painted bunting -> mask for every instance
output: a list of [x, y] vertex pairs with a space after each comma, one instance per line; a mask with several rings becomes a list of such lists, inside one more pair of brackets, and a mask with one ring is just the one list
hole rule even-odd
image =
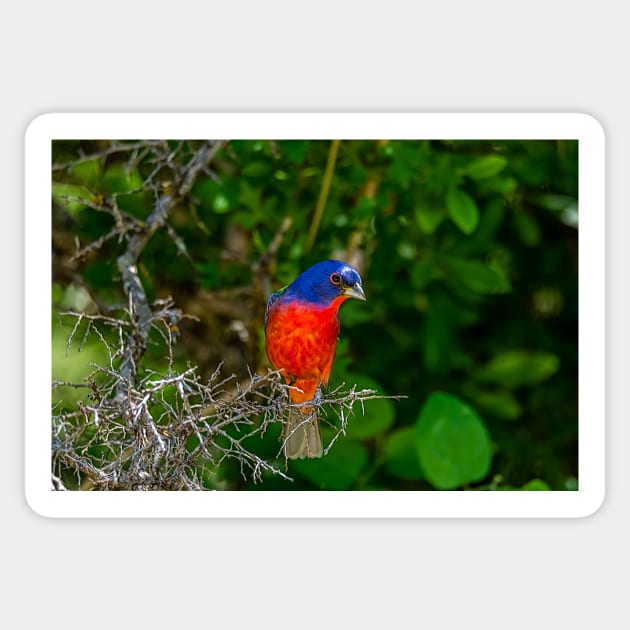
[[272, 366], [282, 374], [287, 384], [291, 385], [290, 398], [293, 403], [311, 403], [298, 407], [291, 407], [283, 429], [284, 452], [287, 458], [321, 457], [323, 450], [315, 402], [322, 385], [327, 385], [333, 365], [340, 326], [339, 309], [342, 303], [349, 298], [365, 300], [361, 277], [356, 269], [346, 263], [336, 260], [325, 260], [307, 269], [289, 285], [271, 295], [268, 301], [265, 317], [265, 338], [267, 355]]

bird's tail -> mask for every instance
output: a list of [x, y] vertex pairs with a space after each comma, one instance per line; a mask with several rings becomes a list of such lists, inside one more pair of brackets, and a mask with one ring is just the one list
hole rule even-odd
[[317, 406], [311, 407], [290, 407], [287, 419], [284, 426], [283, 435], [283, 439], [285, 456], [290, 459], [306, 458], [317, 458], [322, 456], [323, 450], [317, 412]]

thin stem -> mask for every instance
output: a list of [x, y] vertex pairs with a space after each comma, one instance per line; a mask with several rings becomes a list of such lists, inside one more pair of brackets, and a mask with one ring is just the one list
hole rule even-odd
[[317, 234], [325, 208], [332, 179], [336, 162], [340, 141], [338, 140], [332, 140], [329, 150], [327, 162], [321, 187], [314, 215], [310, 226], [305, 248], [307, 253], [311, 250]]

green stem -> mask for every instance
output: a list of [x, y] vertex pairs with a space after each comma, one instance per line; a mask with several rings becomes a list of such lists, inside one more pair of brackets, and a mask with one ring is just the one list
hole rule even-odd
[[329, 150], [327, 162], [321, 187], [315, 211], [309, 230], [305, 247], [305, 251], [308, 252], [312, 249], [324, 211], [335, 166], [340, 140], [332, 140]]

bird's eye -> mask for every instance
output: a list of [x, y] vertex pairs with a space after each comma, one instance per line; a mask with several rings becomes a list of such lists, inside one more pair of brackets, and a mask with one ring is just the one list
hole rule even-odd
[[332, 284], [337, 286], [341, 284], [342, 280], [341, 276], [337, 273], [332, 273], [330, 276], [330, 280]]

